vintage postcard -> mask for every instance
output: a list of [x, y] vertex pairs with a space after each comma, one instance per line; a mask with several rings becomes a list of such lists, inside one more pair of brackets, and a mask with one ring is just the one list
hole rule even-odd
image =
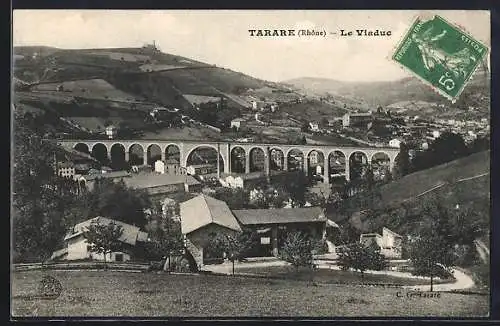
[[11, 318], [121, 317], [202, 318], [274, 317], [278, 318], [409, 317], [482, 318], [490, 315], [490, 11], [328, 10], [13, 10], [12, 106]]

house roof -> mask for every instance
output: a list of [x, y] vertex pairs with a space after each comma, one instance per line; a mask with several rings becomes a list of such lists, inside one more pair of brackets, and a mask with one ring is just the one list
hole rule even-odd
[[269, 209], [256, 209], [234, 210], [233, 213], [241, 224], [245, 225], [268, 224], [296, 223], [309, 222], [326, 222], [326, 218], [321, 207], [304, 207], [302, 208], [291, 208]]
[[79, 163], [74, 165], [75, 169], [80, 170], [86, 170], [90, 169], [90, 164], [86, 163]]
[[365, 238], [372, 237], [383, 237], [380, 234], [376, 233], [365, 233], [360, 235], [362, 236], [360, 237], [367, 237]]
[[87, 181], [91, 181], [96, 179], [99, 178], [116, 178], [131, 177], [130, 173], [126, 171], [112, 171], [112, 172], [83, 175], [81, 178], [83, 178]]
[[242, 231], [237, 220], [225, 202], [202, 194], [180, 204], [181, 226], [182, 234], [187, 234], [208, 225], [213, 223], [237, 231]]
[[73, 232], [67, 235], [64, 239], [65, 241], [80, 235], [87, 230], [91, 223], [95, 221], [101, 224], [109, 225], [112, 222], [122, 227], [123, 232], [119, 239], [120, 241], [131, 245], [135, 245], [137, 241], [147, 241], [148, 235], [147, 233], [140, 230], [140, 228], [126, 223], [109, 218], [99, 216], [94, 218], [87, 220], [75, 225], [72, 230]]
[[[234, 178], [238, 178], [238, 177], [244, 180], [251, 180], [262, 179], [266, 178], [265, 172], [261, 171], [256, 171], [244, 174], [232, 173], [221, 173], [221, 178], [226, 178], [230, 176]], [[275, 176], [279, 175], [286, 174], [286, 171], [270, 171], [270, 176]]]
[[386, 232], [390, 233], [397, 237], [402, 237], [401, 235], [385, 227], [383, 227], [382, 231], [383, 233]]
[[75, 164], [73, 162], [69, 161], [64, 161], [66, 162], [59, 162], [58, 164], [58, 168], [68, 168], [75, 167]]
[[200, 183], [196, 179], [191, 176], [187, 175], [181, 175], [159, 174], [152, 173], [150, 174], [135, 174], [128, 178], [124, 180], [125, 184], [129, 187], [140, 189], [152, 188], [161, 186], [170, 185], [181, 184], [195, 185]]
[[360, 113], [347, 113], [345, 114], [351, 117], [367, 117], [372, 116], [372, 112], [364, 112]]
[[188, 166], [188, 167], [197, 168], [213, 167], [213, 165], [208, 163], [206, 164], [193, 164]]
[[335, 222], [329, 219], [327, 219], [327, 226], [330, 227], [336, 228], [340, 228], [338, 224]]

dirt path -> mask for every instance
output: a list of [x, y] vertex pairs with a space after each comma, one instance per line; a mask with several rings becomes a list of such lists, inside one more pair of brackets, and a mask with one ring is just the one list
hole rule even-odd
[[[473, 287], [475, 283], [470, 276], [457, 269], [453, 269], [453, 274], [455, 278], [455, 282], [451, 283], [437, 284], [433, 284], [433, 291], [440, 291], [461, 290]], [[240, 267], [249, 267], [254, 268], [276, 266], [285, 266], [290, 264], [280, 260], [274, 260], [272, 261], [246, 262], [241, 263], [236, 261], [235, 265], [235, 271], [237, 272]], [[397, 277], [418, 279], [427, 280], [431, 278], [412, 275], [406, 272], [390, 271], [366, 271], [365, 273], [384, 275]], [[207, 265], [203, 267], [204, 270], [216, 273], [232, 274], [232, 263], [226, 263], [215, 265]], [[415, 290], [426, 291], [430, 291], [430, 285], [419, 285], [417, 286], [405, 286], [404, 288]], [[324, 264], [320, 263], [317, 268], [327, 269], [340, 270], [339, 266], [331, 264]]]
[[[437, 284], [433, 285], [433, 291], [443, 291], [460, 290], [472, 288], [475, 284], [472, 278], [468, 275], [461, 271], [457, 269], [453, 269], [453, 274], [455, 278], [455, 282], [453, 283]], [[430, 291], [430, 285], [423, 285], [421, 286], [407, 286], [406, 288], [414, 290], [426, 291]]]

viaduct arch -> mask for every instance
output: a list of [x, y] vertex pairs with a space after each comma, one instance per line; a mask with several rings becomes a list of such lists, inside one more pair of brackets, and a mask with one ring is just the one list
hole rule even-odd
[[309, 154], [314, 151], [323, 154], [323, 166], [322, 170], [324, 182], [329, 182], [330, 176], [330, 155], [337, 153], [343, 155], [345, 162], [345, 179], [350, 180], [350, 163], [352, 156], [356, 153], [362, 153], [367, 159], [367, 164], [371, 164], [375, 156], [381, 154], [387, 156], [389, 172], [393, 170], [396, 157], [399, 153], [399, 149], [387, 147], [362, 147], [331, 145], [298, 145], [254, 143], [202, 141], [168, 140], [92, 140], [68, 139], [66, 140], [58, 140], [58, 144], [68, 149], [74, 149], [91, 152], [95, 145], [104, 145], [109, 160], [111, 160], [111, 150], [114, 145], [118, 144], [125, 148], [125, 161], [130, 161], [130, 152], [133, 145], [137, 145], [142, 149], [143, 157], [143, 164], [147, 164], [147, 151], [153, 144], [160, 148], [162, 160], [166, 160], [169, 155], [168, 148], [174, 147], [178, 152], [178, 160], [181, 166], [186, 167], [191, 153], [202, 147], [207, 147], [219, 152], [224, 172], [231, 173], [232, 159], [236, 149], [244, 153], [245, 164], [244, 173], [250, 173], [250, 154], [253, 149], [261, 149], [264, 153], [264, 171], [269, 174], [271, 167], [270, 163], [272, 150], [282, 153], [282, 170], [288, 171], [292, 152], [297, 154], [293, 156], [302, 156], [302, 168], [307, 174], [309, 167]]

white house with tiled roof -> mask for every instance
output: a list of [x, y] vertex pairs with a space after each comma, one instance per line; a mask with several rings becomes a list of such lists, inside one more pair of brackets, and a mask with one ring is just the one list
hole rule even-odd
[[90, 245], [85, 238], [84, 234], [92, 222], [96, 222], [100, 224], [108, 225], [112, 223], [121, 227], [123, 231], [119, 239], [122, 244], [122, 250], [106, 254], [106, 261], [127, 261], [134, 258], [135, 248], [140, 244], [148, 241], [148, 233], [141, 231], [139, 227], [109, 218], [99, 216], [76, 224], [64, 238], [64, 248], [53, 253], [52, 259], [71, 260], [81, 260], [88, 259], [101, 261], [104, 260], [104, 255], [90, 252]]

